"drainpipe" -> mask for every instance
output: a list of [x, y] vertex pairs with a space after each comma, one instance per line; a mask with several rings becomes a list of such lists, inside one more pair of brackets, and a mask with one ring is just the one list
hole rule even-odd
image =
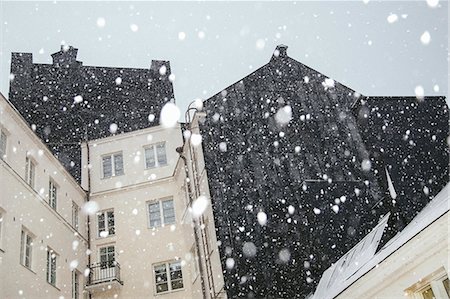
[[[196, 249], [198, 258], [198, 262], [200, 273], [200, 277], [202, 288], [203, 298], [208, 298], [207, 296], [207, 292], [205, 284], [204, 275], [203, 263], [201, 261], [201, 254], [199, 238], [197, 230], [199, 227], [198, 221], [195, 219], [193, 219], [194, 225], [194, 233]], [[189, 173], [187, 161], [186, 157], [182, 155], [183, 149], [182, 147], [178, 147], [176, 150], [181, 158], [183, 159], [186, 179], [189, 179]], [[189, 204], [192, 204], [193, 200], [190, 183], [191, 182], [187, 181], [188, 187]]]

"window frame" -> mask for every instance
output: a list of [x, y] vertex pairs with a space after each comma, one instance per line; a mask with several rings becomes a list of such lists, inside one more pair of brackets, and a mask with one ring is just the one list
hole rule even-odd
[[[162, 141], [144, 146], [144, 167], [146, 170], [151, 169], [163, 167], [168, 165], [167, 154], [166, 142]], [[159, 145], [163, 145], [164, 149], [164, 154], [165, 162], [164, 164], [160, 163], [158, 155], [158, 151], [157, 148]], [[149, 150], [151, 149], [153, 156], [154, 161], [154, 165], [153, 166], [149, 166], [147, 162], [147, 151], [151, 151]]]
[[[100, 160], [101, 166], [101, 177], [102, 179], [106, 179], [114, 177], [121, 176], [125, 174], [124, 167], [123, 155], [123, 151], [118, 151], [111, 153], [102, 155]], [[111, 162], [111, 175], [109, 176], [105, 176], [104, 159], [105, 158], [106, 158], [109, 157]], [[122, 173], [118, 174], [117, 175], [116, 166], [116, 162], [115, 157], [120, 155], [122, 158]]]
[[[157, 263], [152, 265], [152, 269], [154, 278], [153, 287], [154, 285], [154, 294], [157, 295], [170, 293], [172, 292], [184, 290], [185, 287], [183, 271], [183, 267], [181, 264], [181, 260], [170, 260], [172, 261], [168, 261]], [[162, 266], [166, 267], [165, 268], [165, 272], [166, 280], [162, 283], [157, 281], [156, 267], [160, 267]], [[171, 265], [175, 265], [173, 264], [178, 264], [179, 266], [179, 270], [181, 273], [181, 278], [176, 279], [172, 279], [172, 274]], [[167, 290], [158, 292], [158, 285], [162, 285], [160, 284], [167, 284]], [[182, 287], [178, 288], [173, 288], [173, 282], [176, 281], [181, 281], [182, 285]]]
[[[110, 236], [114, 236], [115, 234], [116, 225], [114, 209], [105, 209], [107, 210], [102, 210], [96, 213], [97, 225], [97, 237], [100, 238], [105, 238]], [[100, 231], [100, 225], [99, 216], [100, 216], [103, 215], [104, 219], [104, 230]], [[108, 214], [111, 213], [112, 211], [112, 218], [114, 225], [110, 228], [109, 224], [109, 221]], [[104, 231], [108, 231], [108, 235], [104, 237], [100, 235], [102, 234], [100, 233]], [[112, 228], [113, 233], [109, 232], [111, 228]]]
[[[31, 270], [32, 269], [33, 261], [33, 252], [34, 242], [35, 236], [27, 229], [23, 227], [22, 227], [21, 231], [20, 256], [20, 264], [27, 268]], [[27, 249], [29, 253], [27, 257]], [[30, 242], [28, 245], [28, 240], [30, 240]], [[28, 265], [27, 262], [27, 258], [28, 260]]]
[[[163, 198], [150, 201], [147, 202], [147, 210], [148, 228], [153, 229], [153, 228], [164, 227], [167, 225], [171, 225], [176, 224], [177, 220], [175, 208], [175, 203], [173, 197], [167, 197]], [[166, 223], [166, 218], [164, 212], [163, 204], [164, 202], [168, 202], [170, 201], [172, 202], [173, 218], [173, 222], [170, 222]], [[157, 204], [158, 204], [159, 210], [159, 225], [152, 225], [152, 222], [150, 210], [150, 206]]]
[[[104, 269], [114, 267], [116, 264], [116, 248], [115, 244], [107, 244], [98, 247], [98, 263], [101, 269]], [[101, 261], [102, 253], [102, 249], [106, 249], [106, 257], [110, 256], [109, 255], [108, 248], [112, 248], [111, 247], [113, 248], [113, 258], [111, 262], [108, 258], [105, 262], [103, 262]], [[105, 265], [102, 264], [105, 263]]]
[[57, 265], [58, 255], [54, 250], [49, 247], [47, 247], [47, 264], [46, 281], [53, 286], [56, 287], [57, 277]]
[[72, 201], [72, 224], [73, 228], [75, 228], [78, 232], [79, 226], [79, 211], [80, 209], [76, 202]]
[[4, 234], [3, 229], [4, 231], [5, 216], [6, 212], [0, 206], [0, 251], [2, 250], [3, 246], [3, 238]]
[[32, 157], [32, 156], [27, 153], [25, 163], [25, 181], [33, 190], [35, 187], [36, 167], [37, 163], [36, 162]]
[[[55, 182], [55, 180], [50, 177], [49, 180], [48, 200], [48, 203], [56, 212], [57, 208], [57, 202], [59, 185]], [[54, 189], [54, 193], [53, 191]]]
[[431, 289], [433, 293], [436, 298], [450, 298], [450, 295], [445, 288], [444, 283], [445, 280], [448, 279], [447, 273], [444, 267], [442, 267], [425, 277], [420, 280], [412, 286], [405, 290], [406, 294], [409, 294], [409, 298], [420, 299], [424, 299], [423, 292], [427, 291], [427, 290]]
[[4, 127], [0, 125], [0, 160], [5, 160], [7, 156], [8, 147], [8, 143], [9, 133]]
[[75, 270], [72, 270], [72, 285], [71, 298], [74, 299], [79, 299], [80, 297], [80, 278], [81, 274], [77, 269], [73, 269]]

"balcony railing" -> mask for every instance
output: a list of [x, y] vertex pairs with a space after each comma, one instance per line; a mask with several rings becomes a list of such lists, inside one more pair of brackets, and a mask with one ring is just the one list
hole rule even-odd
[[89, 281], [88, 285], [90, 286], [107, 282], [117, 282], [123, 285], [123, 283], [120, 278], [120, 267], [119, 263], [115, 262], [106, 262], [93, 264], [90, 267]]

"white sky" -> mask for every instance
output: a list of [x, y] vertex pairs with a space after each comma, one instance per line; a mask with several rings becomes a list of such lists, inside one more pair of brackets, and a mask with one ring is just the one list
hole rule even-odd
[[[33, 52], [34, 62], [51, 63], [50, 54], [59, 51], [62, 41], [79, 49], [78, 59], [86, 65], [121, 67], [149, 68], [152, 59], [170, 60], [172, 71], [176, 77], [174, 84], [176, 100], [182, 111], [194, 98], [207, 98], [240, 79], [269, 61], [276, 44], [287, 44], [290, 56], [365, 95], [413, 95], [416, 85], [422, 85], [426, 95], [448, 95], [448, 3], [442, 0], [435, 9], [428, 6], [426, 1], [376, 2], [351, 1], [277, 2], [117, 2], [50, 2], [46, 1], [16, 2], [0, 0], [1, 33], [0, 38], [0, 91], [7, 96], [11, 52]], [[425, 46], [421, 41], [421, 36], [427, 30], [432, 38]], [[395, 14], [398, 18], [394, 23], [387, 22], [390, 14]], [[100, 28], [97, 24], [99, 18], [105, 19], [105, 26]], [[435, 85], [439, 86], [439, 91], [434, 91]], [[184, 33], [185, 39], [179, 38]]]

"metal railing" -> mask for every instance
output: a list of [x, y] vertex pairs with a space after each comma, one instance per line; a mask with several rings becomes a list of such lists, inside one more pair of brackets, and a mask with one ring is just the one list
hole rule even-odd
[[123, 283], [120, 278], [120, 267], [119, 263], [115, 262], [105, 262], [93, 264], [89, 267], [90, 269], [88, 285], [93, 285], [106, 282], [116, 281], [123, 285]]

